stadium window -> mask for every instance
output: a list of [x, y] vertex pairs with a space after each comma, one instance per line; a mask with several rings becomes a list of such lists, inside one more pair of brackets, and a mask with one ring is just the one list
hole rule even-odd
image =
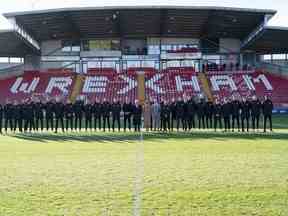
[[151, 55], [159, 55], [160, 53], [160, 46], [158, 45], [149, 45], [148, 48], [148, 54]]
[[263, 59], [266, 61], [271, 61], [272, 57], [272, 55], [268, 54], [264, 55], [263, 54]]
[[62, 52], [71, 52], [71, 41], [62, 41]]
[[0, 63], [8, 63], [9, 62], [9, 58], [7, 57], [0, 57]]
[[72, 46], [72, 50], [71, 48], [72, 52], [80, 52], [81, 48], [80, 50], [80, 46]]
[[83, 39], [82, 44], [83, 51], [89, 51], [89, 41], [85, 40], [84, 41]]
[[10, 63], [22, 63], [22, 59], [20, 58], [10, 58]]
[[121, 45], [120, 44], [120, 40], [111, 40], [111, 50], [120, 50]]
[[62, 52], [80, 52], [81, 48], [80, 47], [80, 42], [78, 41], [64, 40], [66, 41], [62, 41]]
[[273, 60], [285, 60], [286, 57], [285, 54], [274, 54], [273, 56]]

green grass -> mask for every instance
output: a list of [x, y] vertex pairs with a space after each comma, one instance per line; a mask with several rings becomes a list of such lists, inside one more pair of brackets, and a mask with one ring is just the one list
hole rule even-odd
[[272, 134], [250, 134], [232, 133], [228, 134], [198, 131], [193, 133], [165, 134], [146, 133], [143, 137], [144, 141], [140, 142], [140, 134], [128, 133], [73, 133], [65, 135], [61, 134], [20, 134], [0, 136], [0, 216], [49, 216], [53, 216], [137, 215], [136, 206], [141, 207], [140, 215], [189, 215], [238, 216], [242, 215], [269, 216], [288, 216], [288, 118], [276, 116], [275, 121], [276, 131]]

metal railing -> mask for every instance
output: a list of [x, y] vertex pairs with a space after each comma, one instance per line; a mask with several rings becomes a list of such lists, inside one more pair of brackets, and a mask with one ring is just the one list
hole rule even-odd
[[275, 64], [271, 63], [263, 62], [258, 62], [257, 65], [258, 68], [264, 70], [268, 71], [268, 72], [283, 76], [288, 76], [288, 66]]
[[19, 64], [19, 65], [8, 67], [1, 69], [0, 70], [0, 79], [5, 79], [13, 76], [17, 76], [22, 74], [24, 73], [25, 65], [23, 64]]

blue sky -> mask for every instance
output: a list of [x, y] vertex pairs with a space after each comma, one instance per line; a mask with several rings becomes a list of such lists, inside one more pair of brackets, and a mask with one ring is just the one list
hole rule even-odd
[[[56, 8], [74, 7], [103, 6], [121, 6], [152, 5], [174, 5], [181, 6], [185, 5], [194, 6], [212, 6], [235, 7], [249, 8], [270, 9], [274, 9], [278, 11], [277, 15], [270, 21], [269, 25], [278, 26], [283, 26], [288, 27], [288, 0], [224, 0], [157, 0], [111, 0], [107, 1], [97, 0], [34, 0], [6, 0], [1, 4], [0, 11], [1, 14], [8, 12], [24, 11], [31, 10], [49, 9]], [[0, 19], [0, 29], [6, 29], [10, 27], [6, 19], [1, 16]]]

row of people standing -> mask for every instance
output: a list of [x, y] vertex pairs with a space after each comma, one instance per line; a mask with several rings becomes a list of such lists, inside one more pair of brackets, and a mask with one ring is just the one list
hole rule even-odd
[[[4, 128], [6, 133], [10, 127], [10, 130], [15, 132], [18, 128], [20, 132], [47, 130], [58, 132], [59, 128], [63, 131], [74, 130], [81, 130], [83, 125], [86, 130], [116, 130], [120, 131], [121, 127], [131, 130], [132, 124], [135, 131], [140, 131], [142, 115], [142, 107], [137, 100], [134, 104], [128, 101], [123, 104], [116, 100], [112, 103], [105, 101], [101, 103], [97, 101], [92, 103], [80, 101], [64, 103], [58, 100], [51, 100], [44, 103], [40, 101], [19, 103], [15, 100], [12, 104], [8, 101], [4, 106], [0, 105], [0, 131], [2, 134], [2, 123], [4, 118]], [[146, 130], [163, 131], [173, 131], [175, 126], [178, 132], [181, 126], [184, 131], [188, 131], [194, 128], [205, 129], [214, 128], [214, 130], [221, 129], [224, 123], [224, 131], [235, 130], [249, 131], [251, 121], [253, 130], [259, 129], [260, 117], [263, 113], [264, 129], [266, 132], [267, 119], [269, 122], [270, 130], [272, 130], [272, 117], [273, 103], [268, 97], [262, 102], [255, 97], [251, 101], [244, 98], [240, 101], [235, 99], [230, 100], [224, 99], [223, 103], [202, 100], [197, 101], [192, 98], [186, 101], [180, 99], [169, 104], [166, 100], [159, 103], [156, 101], [152, 102], [146, 101], [143, 107], [144, 126]], [[121, 116], [123, 116], [123, 125], [121, 125]]]
[[141, 125], [142, 107], [137, 101], [134, 103], [127, 102], [122, 105], [119, 101], [114, 101], [114, 103], [110, 103], [106, 101], [102, 103], [96, 101], [95, 103], [85, 103], [80, 100], [73, 103], [70, 102], [64, 103], [59, 100], [50, 100], [43, 104], [39, 99], [38, 101], [24, 101], [21, 103], [7, 101], [3, 107], [0, 103], [0, 132], [1, 134], [4, 127], [5, 132], [11, 131], [16, 133], [17, 129], [20, 132], [45, 131], [53, 131], [57, 133], [60, 128], [64, 132], [69, 130], [73, 131], [76, 130], [80, 131], [83, 127], [87, 130], [95, 129], [106, 131], [107, 129], [115, 131], [116, 126], [120, 132], [121, 125], [120, 121], [122, 110], [124, 114], [124, 131], [133, 127], [135, 131], [140, 131]]
[[270, 130], [272, 131], [272, 119], [273, 103], [267, 96], [262, 102], [254, 96], [251, 101], [244, 98], [241, 101], [236, 99], [225, 99], [220, 103], [217, 99], [214, 103], [210, 101], [206, 101], [203, 99], [197, 102], [192, 98], [189, 100], [185, 101], [180, 98], [176, 101], [169, 104], [164, 101], [158, 104], [156, 100], [152, 103], [146, 100], [144, 107], [144, 127], [148, 130], [156, 130], [173, 131], [174, 125], [178, 132], [181, 126], [183, 131], [188, 131], [194, 128], [205, 129], [214, 128], [215, 131], [223, 127], [224, 131], [236, 130], [244, 132], [249, 131], [251, 122], [252, 124], [252, 130], [259, 129], [260, 123], [260, 116], [263, 115], [264, 132], [266, 132], [267, 121], [269, 121]]

